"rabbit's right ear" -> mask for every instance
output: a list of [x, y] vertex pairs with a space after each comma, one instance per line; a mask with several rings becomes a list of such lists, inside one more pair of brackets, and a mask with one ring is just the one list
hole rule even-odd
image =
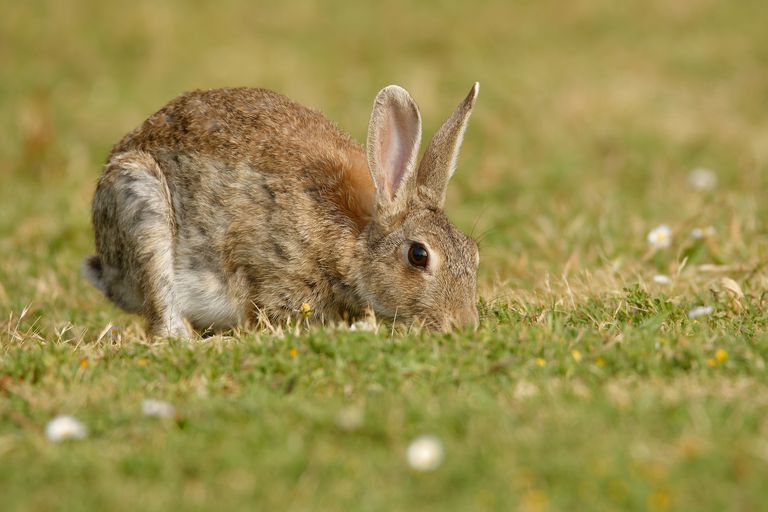
[[408, 196], [414, 184], [414, 176], [421, 137], [421, 120], [419, 110], [407, 91], [397, 85], [390, 85], [379, 92], [375, 100], [369, 126], [367, 142], [367, 158], [376, 192], [376, 208], [379, 215], [395, 214], [405, 208]]

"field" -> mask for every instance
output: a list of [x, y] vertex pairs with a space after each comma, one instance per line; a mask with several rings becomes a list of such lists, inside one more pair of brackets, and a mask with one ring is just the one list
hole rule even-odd
[[[608, 1], [348, 2], [188, 2], [0, 1], [0, 504], [0, 511], [105, 510], [765, 510], [768, 506], [768, 200], [768, 3], [757, 0]], [[432, 135], [476, 80], [482, 86], [445, 209], [454, 223], [480, 240], [480, 329], [437, 335], [381, 324], [376, 332], [319, 327], [234, 333], [190, 342], [146, 339], [141, 321], [114, 308], [79, 276], [80, 261], [93, 251], [89, 200], [110, 145], [178, 93], [189, 89], [239, 85], [268, 87], [318, 109], [363, 142], [374, 94], [389, 82], [406, 86], [421, 107], [426, 138]], [[437, 437], [444, 450], [444, 462], [431, 471], [416, 471], [405, 458], [408, 444], [422, 434]], [[45, 436], [46, 423], [59, 414], [73, 415], [89, 429], [85, 439], [54, 443]], [[170, 418], [147, 417], [140, 408], [146, 399], [166, 400], [176, 408]], [[648, 240], [650, 231], [668, 225], [671, 238]]]

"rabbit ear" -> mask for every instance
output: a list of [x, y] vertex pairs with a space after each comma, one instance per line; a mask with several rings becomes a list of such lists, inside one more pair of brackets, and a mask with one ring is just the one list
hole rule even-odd
[[419, 111], [414, 101], [404, 89], [395, 85], [390, 85], [380, 91], [375, 100], [369, 126], [367, 142], [367, 154], [369, 167], [376, 190], [377, 210], [398, 210], [405, 205], [408, 194], [412, 184], [421, 137], [421, 120]]
[[417, 173], [418, 194], [431, 206], [441, 209], [444, 204], [448, 181], [455, 171], [460, 148], [467, 125], [479, 91], [479, 83], [476, 82], [467, 96], [450, 117], [433, 137], [428, 146], [423, 157]]

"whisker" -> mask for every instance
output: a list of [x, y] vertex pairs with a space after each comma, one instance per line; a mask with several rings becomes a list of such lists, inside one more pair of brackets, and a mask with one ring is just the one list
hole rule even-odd
[[487, 236], [489, 234], [496, 230], [498, 230], [498, 226], [493, 226], [482, 232], [478, 238], [474, 239], [475, 243], [479, 246]]
[[487, 212], [491, 205], [488, 203], [485, 207], [476, 218], [474, 222], [471, 230], [469, 235], [471, 239], [472, 237], [473, 239], [474, 232], [477, 226], [483, 215]]

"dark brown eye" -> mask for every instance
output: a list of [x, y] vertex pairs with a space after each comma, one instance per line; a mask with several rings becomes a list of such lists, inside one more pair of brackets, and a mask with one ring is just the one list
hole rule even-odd
[[419, 243], [413, 242], [408, 251], [408, 260], [411, 265], [422, 268], [426, 268], [429, 260], [429, 254], [425, 246]]

